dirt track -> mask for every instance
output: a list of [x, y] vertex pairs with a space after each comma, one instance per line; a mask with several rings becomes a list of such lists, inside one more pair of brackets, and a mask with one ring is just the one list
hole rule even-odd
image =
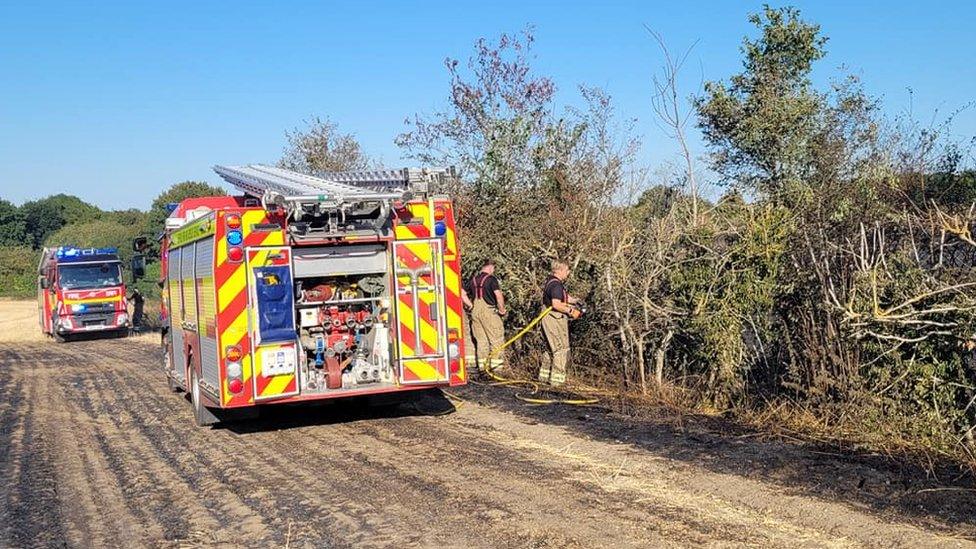
[[417, 404], [384, 411], [338, 406], [281, 409], [253, 421], [213, 430], [193, 427], [188, 403], [165, 388], [154, 337], [60, 343], [29, 340], [34, 318], [22, 311], [32, 303], [0, 302], [0, 324], [6, 332], [21, 318], [25, 342], [0, 341], [0, 546], [309, 546], [458, 546], [539, 547], [752, 545], [757, 546], [971, 546], [976, 500], [966, 490], [933, 486], [910, 475], [805, 448], [729, 434], [704, 425], [676, 425], [674, 420], [634, 422], [599, 410], [523, 408], [511, 400], [507, 390], [470, 387], [460, 393], [466, 401], [453, 415], [423, 414], [448, 404], [434, 395]]

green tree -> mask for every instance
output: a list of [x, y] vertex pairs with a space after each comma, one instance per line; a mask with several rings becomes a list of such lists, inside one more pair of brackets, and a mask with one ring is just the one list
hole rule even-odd
[[50, 234], [45, 242], [46, 246], [73, 246], [86, 248], [91, 247], [113, 247], [118, 249], [121, 258], [125, 263], [131, 255], [131, 241], [140, 234], [142, 228], [138, 225], [122, 223], [105, 219], [99, 219], [91, 221], [69, 224]]
[[100, 209], [74, 196], [63, 194], [58, 194], [38, 200], [25, 203], [20, 209], [25, 221], [25, 227], [30, 245], [36, 248], [40, 247], [50, 234], [64, 226], [71, 223], [89, 221], [99, 218], [102, 213]]
[[21, 246], [28, 242], [27, 238], [26, 225], [23, 213], [20, 209], [10, 202], [5, 200], [0, 200], [0, 246]]
[[135, 225], [141, 227], [146, 224], [147, 216], [147, 212], [146, 212], [133, 208], [125, 210], [116, 210], [105, 212], [102, 218], [108, 220], [127, 225]]
[[297, 128], [290, 132], [286, 132], [287, 144], [282, 158], [278, 163], [279, 167], [306, 173], [329, 171], [361, 170], [369, 167], [370, 161], [353, 135], [340, 132], [336, 124], [327, 118], [315, 117], [305, 121], [305, 129]]
[[714, 168], [725, 177], [762, 196], [777, 196], [793, 191], [805, 178], [815, 134], [824, 103], [824, 96], [813, 89], [809, 76], [814, 62], [824, 57], [827, 38], [821, 35], [819, 26], [802, 21], [799, 11], [790, 7], [776, 9], [766, 6], [761, 13], [751, 15], [749, 19], [761, 32], [757, 39], [745, 38], [742, 46], [744, 71], [725, 81], [706, 82], [704, 96], [697, 100], [700, 127], [713, 153]]
[[0, 246], [0, 296], [25, 298], [34, 296], [36, 292], [37, 276], [37, 269], [40, 258], [39, 252], [28, 246]]

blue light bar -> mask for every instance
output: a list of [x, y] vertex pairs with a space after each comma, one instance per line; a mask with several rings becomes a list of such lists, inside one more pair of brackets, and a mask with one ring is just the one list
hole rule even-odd
[[113, 247], [105, 248], [80, 248], [68, 246], [63, 246], [56, 249], [56, 258], [63, 260], [77, 260], [96, 259], [96, 256], [116, 256], [111, 259], [117, 259], [117, 249]]

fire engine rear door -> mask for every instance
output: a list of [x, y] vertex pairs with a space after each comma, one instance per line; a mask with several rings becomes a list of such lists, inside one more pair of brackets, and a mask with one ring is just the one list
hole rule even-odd
[[397, 328], [397, 352], [400, 380], [402, 384], [417, 384], [443, 382], [449, 381], [447, 353], [446, 315], [444, 295], [444, 269], [441, 239], [398, 241], [393, 244]]
[[247, 249], [247, 263], [250, 319], [249, 327], [252, 344], [253, 389], [256, 401], [285, 397], [298, 394], [297, 371], [298, 365], [291, 249], [287, 247], [254, 247]]

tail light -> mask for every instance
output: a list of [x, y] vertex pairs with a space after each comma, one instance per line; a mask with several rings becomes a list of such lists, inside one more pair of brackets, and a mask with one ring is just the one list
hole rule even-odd
[[238, 229], [242, 226], [241, 216], [237, 214], [228, 214], [225, 218], [225, 222], [226, 226], [230, 229]]
[[228, 381], [228, 388], [232, 393], [237, 394], [241, 393], [243, 391], [244, 385], [242, 380], [238, 378], [235, 378]]
[[233, 346], [229, 346], [225, 348], [225, 356], [228, 361], [235, 362], [239, 362], [243, 355], [242, 350], [240, 346], [235, 345]]
[[225, 347], [225, 359], [226, 357], [225, 372], [227, 379], [228, 377], [227, 386], [229, 391], [234, 394], [242, 393], [244, 386], [242, 378], [243, 372], [241, 361], [243, 357], [243, 352], [240, 346], [235, 345]]
[[439, 206], [434, 209], [434, 221], [443, 221], [446, 217], [446, 211], [443, 207]]
[[227, 253], [229, 260], [235, 262], [239, 262], [243, 260], [243, 252], [242, 248], [236, 246], [228, 248]]
[[460, 369], [460, 337], [457, 329], [452, 328], [448, 330], [448, 353], [450, 364], [450, 369], [452, 373], [457, 373]]

